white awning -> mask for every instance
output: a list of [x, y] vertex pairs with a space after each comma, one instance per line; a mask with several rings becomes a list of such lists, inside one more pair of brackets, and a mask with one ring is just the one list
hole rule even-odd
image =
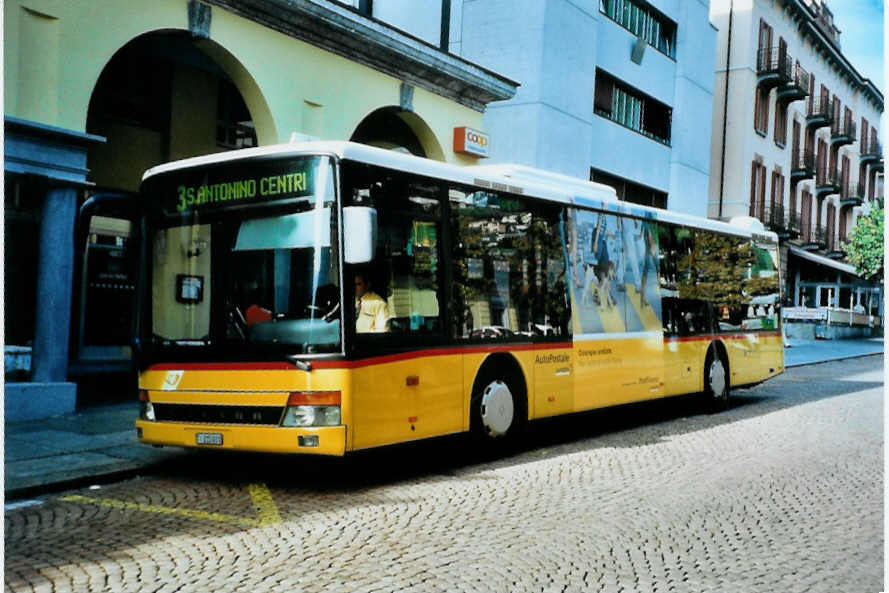
[[790, 252], [797, 256], [822, 265], [830, 267], [843, 272], [857, 276], [855, 267], [849, 264], [816, 254], [806, 250], [796, 247], [789, 247]]

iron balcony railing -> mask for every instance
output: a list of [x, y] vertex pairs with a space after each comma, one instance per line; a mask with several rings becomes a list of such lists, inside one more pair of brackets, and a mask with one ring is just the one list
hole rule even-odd
[[786, 230], [787, 226], [785, 216], [785, 212], [783, 204], [767, 204], [764, 210], [764, 218], [763, 222], [772, 230], [778, 232]]
[[797, 149], [792, 152], [791, 172], [802, 172], [807, 176], [811, 176], [815, 170], [815, 155], [813, 151], [801, 149]]
[[800, 239], [805, 243], [817, 245], [824, 245], [826, 231], [822, 225], [818, 225], [804, 218], [800, 221]]
[[777, 73], [781, 79], [791, 80], [793, 76], [793, 60], [786, 50], [777, 47], [759, 48], [757, 58], [757, 72], [760, 74], [766, 74]]
[[812, 224], [810, 233], [809, 242], [820, 245], [825, 245], [826, 237], [826, 228], [822, 225]]
[[882, 156], [882, 148], [880, 142], [875, 139], [870, 139], [866, 146], [862, 146], [861, 155], [863, 157], [878, 157]]
[[783, 52], [779, 46], [773, 47], [760, 48], [758, 51], [757, 62], [757, 69], [758, 73], [778, 73], [790, 78], [792, 74], [792, 69], [788, 66], [792, 63], [785, 49]]
[[808, 94], [810, 74], [797, 63], [794, 67], [792, 81], [794, 86], [802, 90]]
[[825, 120], [825, 125], [833, 123], [832, 101], [827, 97], [816, 97], [809, 104], [807, 112], [807, 118], [814, 119]]
[[849, 142], [853, 142], [856, 134], [856, 123], [850, 119], [844, 119], [841, 121], [836, 119], [831, 126], [831, 134], [832, 138], [845, 137]]
[[798, 234], [802, 234], [802, 218], [800, 212], [792, 210], [788, 210], [787, 217], [786, 227], [788, 231]]
[[822, 166], [817, 169], [816, 180], [816, 186], [830, 186], [839, 187], [839, 179], [836, 167]]

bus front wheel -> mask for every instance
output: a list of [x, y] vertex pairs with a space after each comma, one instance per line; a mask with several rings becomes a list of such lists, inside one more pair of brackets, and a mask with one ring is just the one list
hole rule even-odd
[[723, 357], [716, 347], [711, 346], [706, 357], [704, 368], [704, 396], [707, 409], [712, 412], [724, 411], [728, 406], [729, 392], [729, 383], [727, 367]]

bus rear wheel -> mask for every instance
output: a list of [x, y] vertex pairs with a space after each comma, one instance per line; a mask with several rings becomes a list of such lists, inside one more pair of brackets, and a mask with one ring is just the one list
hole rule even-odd
[[729, 381], [726, 363], [716, 347], [711, 347], [705, 360], [704, 371], [704, 397], [707, 410], [711, 412], [718, 412], [724, 410], [728, 407], [729, 393]]

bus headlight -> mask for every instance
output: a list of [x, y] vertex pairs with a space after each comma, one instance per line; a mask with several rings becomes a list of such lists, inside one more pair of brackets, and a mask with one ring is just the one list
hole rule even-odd
[[292, 392], [289, 397], [286, 410], [281, 425], [287, 427], [334, 426], [341, 424], [341, 397], [340, 392]]
[[295, 406], [287, 408], [284, 418], [281, 426], [292, 427], [325, 426], [335, 426], [340, 424], [340, 408], [337, 406]]

